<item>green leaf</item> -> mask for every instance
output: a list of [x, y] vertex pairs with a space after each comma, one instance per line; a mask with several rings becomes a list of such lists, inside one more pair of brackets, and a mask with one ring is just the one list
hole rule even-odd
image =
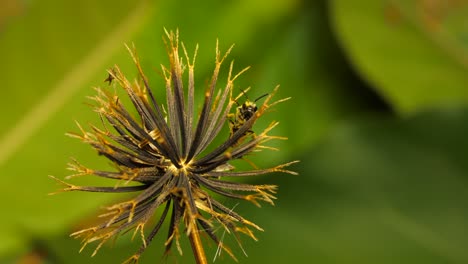
[[456, 104], [463, 105], [468, 102], [468, 77], [466, 73], [468, 69], [468, 42], [466, 41], [468, 33], [465, 27], [468, 7], [465, 3], [460, 3], [440, 1], [375, 1], [371, 0], [359, 1], [335, 0], [330, 2], [331, 16], [334, 30], [343, 48], [361, 76], [374, 86], [378, 93], [400, 113], [405, 114], [432, 108]]
[[4, 87], [0, 103], [3, 114], [0, 129], [0, 165], [2, 173], [2, 183], [0, 199], [4, 212], [0, 221], [0, 254], [22, 245], [29, 236], [63, 229], [63, 225], [94, 205], [77, 196], [65, 199], [57, 198], [53, 200], [46, 194], [55, 190], [55, 184], [47, 178], [48, 174], [63, 175], [66, 162], [69, 157], [81, 151], [71, 151], [77, 144], [64, 137], [65, 132], [72, 130], [74, 118], [87, 117], [82, 120], [91, 120], [92, 110], [84, 114], [82, 103], [91, 90], [88, 79], [103, 80], [105, 64], [145, 19], [151, 10], [147, 2], [138, 3], [106, 1], [79, 1], [71, 4], [59, 1], [35, 1], [25, 8], [24, 15], [13, 20], [3, 30], [0, 36], [0, 55], [3, 61], [0, 65], [0, 78]]

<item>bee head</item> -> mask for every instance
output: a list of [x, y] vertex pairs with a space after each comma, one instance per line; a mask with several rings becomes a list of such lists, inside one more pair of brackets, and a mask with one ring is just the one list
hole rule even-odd
[[240, 114], [241, 113], [243, 119], [246, 120], [250, 119], [253, 115], [258, 109], [255, 103], [250, 101], [246, 101], [243, 105], [242, 103]]

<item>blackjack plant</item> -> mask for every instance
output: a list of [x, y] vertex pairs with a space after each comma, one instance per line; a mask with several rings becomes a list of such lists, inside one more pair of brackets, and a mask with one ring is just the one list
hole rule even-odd
[[[170, 63], [168, 68], [161, 66], [165, 82], [165, 98], [158, 98], [153, 91], [160, 88], [150, 87], [148, 79], [141, 66], [134, 47], [127, 47], [138, 71], [137, 81], [128, 80], [117, 65], [109, 69], [106, 88], [96, 88], [97, 94], [93, 98], [95, 109], [103, 121], [102, 127], [91, 125], [87, 130], [78, 124], [80, 133], [68, 133], [72, 137], [77, 138], [90, 145], [114, 164], [115, 171], [96, 170], [89, 168], [74, 160], [68, 166], [75, 174], [66, 177], [67, 181], [75, 176], [92, 175], [116, 180], [116, 185], [105, 187], [76, 185], [54, 178], [65, 186], [61, 191], [79, 191], [109, 193], [136, 193], [132, 198], [106, 207], [99, 224], [74, 232], [70, 236], [82, 239], [83, 245], [81, 250], [91, 243], [96, 242], [95, 255], [104, 243], [128, 231], [141, 238], [141, 246], [125, 263], [136, 263], [166, 221], [169, 230], [164, 246], [166, 255], [174, 245], [182, 255], [179, 239], [186, 236], [190, 243], [196, 263], [208, 263], [204, 247], [206, 243], [214, 242], [219, 251], [223, 251], [236, 260], [231, 248], [224, 244], [217, 231], [221, 226], [225, 233], [234, 236], [240, 245], [240, 233], [256, 240], [254, 230], [262, 231], [261, 227], [237, 213], [235, 209], [220, 202], [219, 197], [224, 197], [251, 202], [259, 206], [260, 202], [273, 203], [277, 186], [248, 184], [232, 179], [276, 173], [298, 174], [287, 167], [299, 161], [293, 161], [267, 168], [259, 168], [250, 162], [247, 170], [238, 170], [231, 164], [236, 160], [248, 160], [244, 158], [253, 152], [266, 156], [269, 150], [277, 150], [266, 143], [272, 140], [285, 140], [285, 137], [271, 135], [271, 131], [279, 122], [273, 121], [262, 131], [255, 131], [254, 124], [273, 106], [290, 98], [274, 100], [278, 87], [263, 96], [261, 106], [258, 100], [250, 101], [246, 95], [247, 90], [234, 89], [234, 82], [248, 67], [238, 73], [233, 73], [233, 62], [230, 63], [226, 85], [221, 86], [217, 81], [222, 65], [232, 48], [222, 55], [217, 44], [214, 71], [204, 93], [204, 102], [198, 105], [195, 99], [194, 68], [198, 45], [191, 59], [183, 43], [179, 45], [178, 32], [166, 32], [165, 41]], [[124, 89], [136, 110], [135, 115], [125, 107], [115, 92], [116, 86]], [[183, 56], [178, 53], [182, 46]]]

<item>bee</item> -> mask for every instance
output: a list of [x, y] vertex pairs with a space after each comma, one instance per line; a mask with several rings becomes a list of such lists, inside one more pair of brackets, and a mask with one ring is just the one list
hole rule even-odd
[[[264, 97], [268, 95], [269, 94], [265, 94], [260, 96], [253, 101], [250, 101], [244, 91], [242, 91], [243, 93], [247, 98], [247, 100], [241, 105], [236, 101], [235, 101], [238, 106], [236, 109], [236, 113], [234, 114], [232, 113], [227, 116], [230, 118], [229, 120], [230, 136], [231, 136], [242, 127], [243, 124], [251, 118], [252, 118], [258, 109], [257, 105], [256, 107], [256, 102]], [[254, 132], [252, 130], [248, 130], [245, 134], [250, 134]]]

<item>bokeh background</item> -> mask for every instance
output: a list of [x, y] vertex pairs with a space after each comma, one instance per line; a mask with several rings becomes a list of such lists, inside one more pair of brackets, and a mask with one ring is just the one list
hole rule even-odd
[[[95, 93], [92, 87], [105, 85], [106, 69], [117, 63], [131, 76], [136, 73], [123, 43], [134, 43], [154, 87], [163, 88], [163, 79], [158, 73], [159, 65], [168, 63], [162, 38], [163, 28], [180, 30], [181, 39], [191, 53], [197, 42], [200, 46], [196, 67], [196, 81], [200, 93], [213, 70], [215, 42], [219, 37], [221, 49], [225, 50], [233, 43], [237, 44], [230, 57], [238, 70], [250, 65], [251, 69], [239, 79], [238, 88], [252, 87], [248, 97], [256, 98], [281, 83], [280, 96], [294, 99], [276, 107], [265, 119], [281, 121], [274, 134], [289, 136], [289, 140], [275, 143], [282, 151], [263, 155], [262, 167], [297, 158], [303, 162], [293, 167], [300, 176], [272, 175], [251, 181], [280, 185], [276, 206], [265, 205], [259, 209], [248, 203], [225, 202], [264, 228], [266, 232], [258, 233], [259, 243], [244, 239], [245, 257], [230, 235], [224, 236], [242, 263], [468, 263], [468, 0], [339, 0], [141, 1], [118, 1], [0, 0], [0, 263], [119, 263], [131, 255], [141, 242], [124, 237], [103, 247], [96, 257], [91, 258], [92, 245], [79, 255], [80, 242], [68, 237], [69, 233], [93, 222], [103, 206], [124, 198], [119, 195], [68, 193], [51, 196], [46, 195], [60, 188], [48, 175], [62, 178], [69, 174], [65, 166], [72, 156], [91, 167], [100, 168], [109, 165], [88, 146], [65, 136], [64, 132], [77, 131], [74, 121], [99, 124], [98, 116], [86, 105]], [[181, 258], [176, 251], [166, 260], [162, 259], [164, 230], [141, 258], [141, 263], [194, 263], [188, 242], [182, 239], [184, 254]], [[224, 253], [214, 263], [236, 263]], [[208, 246], [208, 258], [213, 259], [217, 245]], [[93, 179], [83, 178], [72, 181], [77, 184], [93, 183]]]

